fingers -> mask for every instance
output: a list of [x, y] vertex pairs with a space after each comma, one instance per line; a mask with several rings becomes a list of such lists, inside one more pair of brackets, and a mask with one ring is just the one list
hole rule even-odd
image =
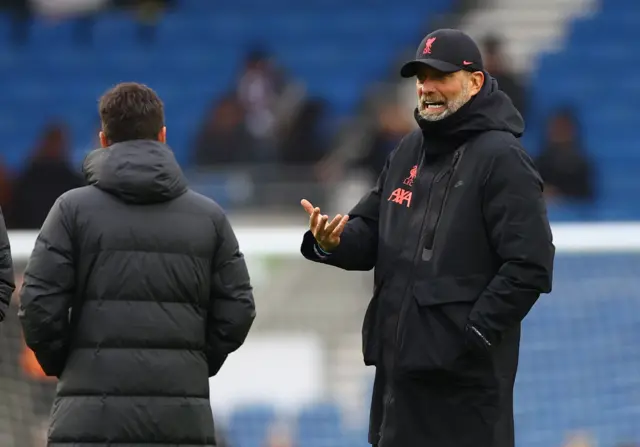
[[343, 216], [339, 214], [333, 218], [333, 219], [326, 227], [326, 232], [327, 234], [331, 234], [339, 224]]
[[331, 235], [332, 238], [339, 238], [341, 235], [349, 219], [349, 215], [345, 215], [345, 216], [341, 218], [336, 227], [332, 232]]
[[313, 233], [315, 237], [317, 230], [320, 222], [319, 218], [320, 214], [320, 210], [318, 207], [314, 208], [312, 204], [307, 200], [302, 198], [301, 204], [310, 217], [309, 220], [309, 228]]
[[320, 214], [320, 208], [313, 206], [307, 199], [301, 199], [301, 205], [309, 215], [309, 228], [317, 241], [320, 242], [325, 242], [332, 239], [339, 239], [349, 219], [348, 215], [343, 216], [339, 214], [337, 215], [328, 224], [329, 216]]
[[319, 223], [320, 214], [320, 210], [319, 208], [315, 208], [311, 214], [309, 221], [309, 229], [313, 232], [315, 237], [315, 235], [316, 229]]
[[[328, 234], [326, 230], [326, 225], [328, 220], [328, 216], [323, 215], [317, 218], [317, 222], [312, 231], [312, 232], [317, 240], [324, 240]], [[317, 210], [319, 214], [319, 209], [317, 209]], [[314, 213], [315, 215], [315, 210]]]
[[302, 199], [301, 202], [302, 207], [304, 208], [307, 213], [311, 216], [314, 210], [314, 208], [312, 204], [307, 200], [306, 199]]

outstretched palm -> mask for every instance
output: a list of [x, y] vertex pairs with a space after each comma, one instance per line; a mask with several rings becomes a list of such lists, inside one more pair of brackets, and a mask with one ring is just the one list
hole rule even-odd
[[320, 248], [328, 252], [335, 250], [340, 243], [340, 238], [345, 226], [349, 219], [348, 215], [343, 216], [338, 214], [328, 223], [328, 215], [321, 215], [320, 208], [313, 206], [307, 199], [302, 199], [301, 205], [309, 215], [309, 228], [316, 240]]

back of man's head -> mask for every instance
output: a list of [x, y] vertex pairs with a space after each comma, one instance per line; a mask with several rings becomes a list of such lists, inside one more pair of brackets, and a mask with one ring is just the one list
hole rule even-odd
[[100, 137], [103, 147], [118, 143], [135, 140], [156, 140], [164, 143], [166, 139], [166, 131], [164, 123], [164, 106], [158, 95], [150, 88], [144, 85], [136, 83], [121, 83], [112, 88], [103, 95], [99, 103], [99, 110], [102, 126]]

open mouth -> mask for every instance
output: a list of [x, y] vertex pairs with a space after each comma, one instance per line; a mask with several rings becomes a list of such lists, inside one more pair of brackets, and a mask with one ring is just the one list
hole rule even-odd
[[426, 101], [422, 101], [422, 105], [424, 109], [433, 110], [437, 110], [442, 109], [445, 105], [445, 103], [443, 102]]

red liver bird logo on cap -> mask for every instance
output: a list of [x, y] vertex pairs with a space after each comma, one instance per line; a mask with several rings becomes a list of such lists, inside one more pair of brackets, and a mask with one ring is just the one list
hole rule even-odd
[[432, 38], [430, 38], [426, 40], [424, 51], [423, 49], [423, 54], [431, 54], [431, 49], [433, 44], [436, 40], [438, 38], [434, 37]]

